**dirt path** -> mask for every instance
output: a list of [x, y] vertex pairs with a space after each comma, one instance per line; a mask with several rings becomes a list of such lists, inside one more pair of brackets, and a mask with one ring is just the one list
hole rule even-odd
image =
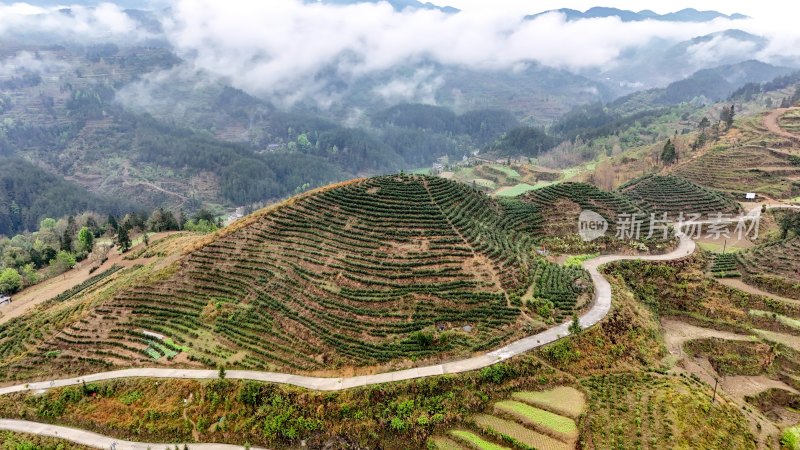
[[791, 299], [784, 297], [778, 296], [745, 283], [741, 279], [735, 278], [723, 278], [721, 279], [716, 279], [716, 281], [723, 285], [743, 291], [753, 295], [768, 297], [779, 301], [797, 305], [800, 305], [800, 300]]
[[171, 191], [165, 189], [153, 183], [147, 181], [139, 180], [133, 180], [130, 174], [130, 167], [127, 162], [123, 169], [123, 186], [144, 186], [151, 189], [155, 190], [169, 196], [173, 196], [178, 198], [185, 203], [188, 199], [187, 197], [181, 194]]
[[704, 328], [689, 324], [676, 319], [669, 318], [661, 319], [661, 324], [667, 349], [672, 356], [679, 358], [683, 358], [686, 356], [683, 350], [683, 346], [687, 341], [706, 338], [717, 338], [729, 340], [748, 341], [756, 340], [753, 336], [722, 331], [708, 328]]
[[725, 391], [736, 399], [744, 401], [744, 397], [754, 395], [769, 389], [781, 389], [795, 393], [800, 393], [800, 392], [781, 381], [771, 379], [764, 376], [730, 376], [724, 378], [721, 382], [721, 386]]
[[[82, 283], [91, 277], [103, 272], [116, 264], [124, 267], [128, 267], [150, 261], [147, 259], [127, 260], [113, 247], [109, 252], [107, 261], [98, 269], [90, 273], [93, 264], [89, 261], [84, 261], [65, 273], [32, 286], [14, 295], [12, 303], [0, 306], [0, 325], [24, 314], [38, 305]], [[158, 233], [151, 236], [151, 241], [161, 239], [170, 233]], [[139, 244], [133, 250], [140, 248], [143, 244]]]
[[779, 120], [781, 116], [789, 111], [796, 109], [797, 108], [780, 108], [772, 111], [764, 117], [763, 122], [764, 125], [770, 133], [800, 142], [800, 136], [796, 135], [781, 128], [779, 124]]
[[[773, 387], [785, 389], [789, 387], [784, 383], [761, 376], [748, 376], [720, 377], [706, 358], [691, 358], [683, 352], [683, 343], [694, 339], [713, 338], [747, 341], [756, 339], [752, 336], [739, 334], [695, 326], [675, 319], [662, 319], [661, 323], [667, 348], [677, 364], [675, 370], [679, 373], [687, 373], [697, 377], [706, 384], [714, 386], [718, 379], [720, 394], [717, 401], [726, 402], [734, 405], [743, 412], [749, 422], [751, 431], [757, 438], [758, 449], [778, 450], [776, 444], [780, 431], [775, 425], [758, 411], [744, 401], [745, 395], [753, 395]], [[767, 442], [774, 442], [771, 446]]]

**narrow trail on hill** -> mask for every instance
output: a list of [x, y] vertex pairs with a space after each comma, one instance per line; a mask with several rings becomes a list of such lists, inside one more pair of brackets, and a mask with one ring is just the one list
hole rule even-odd
[[[372, 375], [332, 378], [303, 376], [283, 373], [234, 370], [226, 371], [226, 379], [248, 380], [291, 385], [319, 391], [336, 391], [364, 386], [449, 374], [461, 373], [484, 368], [569, 336], [569, 321], [479, 356], [446, 363]], [[682, 259], [692, 254], [696, 248], [695, 241], [680, 232], [676, 235], [679, 239], [678, 246], [668, 254], [639, 256], [627, 255], [605, 255], [584, 261], [583, 266], [590, 274], [595, 290], [595, 300], [591, 309], [578, 319], [583, 329], [596, 325], [609, 313], [612, 303], [612, 288], [600, 270], [602, 266], [616, 261], [635, 260], [659, 262]], [[97, 373], [73, 378], [22, 384], [0, 388], [0, 395], [29, 391], [40, 393], [52, 388], [77, 385], [84, 383], [126, 378], [195, 379], [214, 379], [218, 377], [217, 370], [146, 368], [133, 368], [114, 371]], [[142, 450], [163, 447], [168, 444], [127, 442], [77, 429], [24, 421], [0, 419], [0, 430], [8, 430], [61, 438], [97, 448], [111, 448], [111, 443], [116, 442], [116, 450]], [[239, 449], [244, 447], [219, 444], [192, 444], [189, 448], [195, 450], [218, 449]], [[760, 217], [761, 207], [752, 210], [748, 216]], [[711, 223], [708, 221], [688, 222], [683, 225], [693, 225]], [[785, 205], [770, 205], [769, 209], [785, 209]]]

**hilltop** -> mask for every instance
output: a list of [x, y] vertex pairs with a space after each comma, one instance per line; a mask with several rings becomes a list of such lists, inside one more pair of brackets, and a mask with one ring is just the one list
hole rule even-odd
[[[428, 176], [392, 175], [339, 184], [297, 197], [255, 214], [205, 240], [161, 275], [142, 279], [73, 322], [68, 332], [49, 335], [39, 345], [59, 355], [43, 362], [38, 351], [30, 354], [38, 363], [62, 367], [124, 365], [142, 363], [181, 364], [308, 372], [352, 366], [380, 365], [495, 348], [502, 343], [563, 320], [585, 305], [591, 290], [585, 274], [580, 268], [559, 266], [540, 258], [532, 251], [534, 241], [542, 236], [542, 214], [532, 205], [515, 200], [498, 201], [465, 184]], [[170, 338], [166, 343], [153, 343], [153, 333]]]

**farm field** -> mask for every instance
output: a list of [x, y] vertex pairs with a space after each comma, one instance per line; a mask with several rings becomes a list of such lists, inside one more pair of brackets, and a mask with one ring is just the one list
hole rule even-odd
[[713, 149], [698, 157], [679, 164], [672, 172], [698, 185], [730, 194], [737, 198], [744, 198], [744, 193], [753, 192], [765, 194], [775, 198], [788, 198], [796, 196], [793, 190], [793, 182], [800, 174], [800, 166], [793, 165], [786, 154], [757, 146], [745, 146], [741, 147]]
[[800, 134], [800, 110], [796, 109], [789, 111], [781, 116], [778, 122], [781, 128], [789, 132], [794, 133]]
[[[609, 222], [609, 233], [613, 237], [615, 230], [614, 225], [620, 216], [625, 214], [630, 215], [636, 214], [642, 222], [639, 228], [642, 240], [649, 234], [650, 213], [619, 193], [603, 191], [589, 184], [568, 182], [554, 185], [526, 193], [520, 197], [522, 201], [535, 205], [540, 208], [544, 218], [543, 228], [548, 236], [576, 235], [578, 231], [578, 218], [582, 210], [590, 210], [599, 214]], [[658, 239], [661, 236], [653, 236]]]
[[452, 438], [464, 448], [495, 450], [509, 448], [547, 450], [566, 450], [575, 449], [578, 431], [574, 418], [581, 416], [585, 411], [586, 404], [582, 393], [574, 388], [566, 386], [559, 386], [546, 391], [535, 391], [513, 392], [512, 399], [524, 399], [552, 406], [563, 401], [572, 415], [567, 417], [512, 400], [504, 400], [494, 403], [492, 414], [477, 414], [466, 420], [471, 429], [455, 429], [448, 431], [448, 437], [438, 436], [433, 437], [430, 441], [437, 449], [453, 448], [453, 442], [447, 438]]
[[718, 192], [700, 186], [686, 179], [676, 176], [649, 175], [631, 181], [618, 188], [622, 193], [644, 209], [660, 215], [665, 213], [675, 221], [681, 212], [688, 221], [690, 214], [701, 214], [703, 219], [718, 213], [722, 214], [731, 215], [741, 212], [739, 205], [730, 198]]
[[519, 392], [512, 395], [512, 399], [546, 410], [569, 417], [576, 418], [582, 413], [585, 408], [585, 401], [584, 394], [574, 388], [568, 387], [558, 387], [548, 391], [534, 392]]
[[527, 163], [513, 162], [509, 165], [485, 163], [470, 167], [457, 167], [454, 172], [448, 172], [441, 175], [468, 184], [484, 188], [493, 195], [500, 197], [515, 197], [531, 190], [538, 189], [563, 180], [565, 176], [561, 171], [543, 168]]
[[511, 416], [537, 429], [546, 430], [563, 439], [570, 440], [577, 438], [577, 426], [573, 420], [529, 405], [520, 402], [512, 401], [503, 401], [495, 404], [495, 411], [502, 414]]
[[[623, 373], [591, 377], [582, 381], [582, 385], [590, 392], [588, 409], [594, 413], [588, 418], [587, 433], [581, 438], [593, 448], [638, 449], [684, 448], [725, 449], [756, 449], [752, 436], [736, 405], [719, 402], [712, 406], [711, 399], [711, 390], [707, 385], [689, 378], [657, 375], [642, 373]], [[716, 426], [696, 426], [713, 422]]]
[[785, 240], [779, 240], [766, 243], [736, 254], [736, 259], [740, 266], [745, 281], [769, 292], [795, 299], [800, 299], [800, 286], [798, 282], [798, 273], [800, 273], [800, 238], [795, 237]]
[[736, 277], [740, 277], [741, 275], [738, 271], [735, 253], [724, 253], [722, 254], [717, 254], [713, 256], [713, 263], [710, 270], [713, 275], [720, 278]]

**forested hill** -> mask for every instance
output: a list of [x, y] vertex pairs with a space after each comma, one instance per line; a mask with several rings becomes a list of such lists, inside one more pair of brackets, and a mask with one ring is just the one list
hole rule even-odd
[[91, 193], [79, 186], [47, 172], [23, 160], [16, 158], [0, 158], [0, 235], [10, 236], [21, 231], [35, 229], [42, 218], [72, 214], [83, 211], [94, 211], [99, 213], [119, 215], [134, 210], [133, 206], [123, 199], [111, 199]]

